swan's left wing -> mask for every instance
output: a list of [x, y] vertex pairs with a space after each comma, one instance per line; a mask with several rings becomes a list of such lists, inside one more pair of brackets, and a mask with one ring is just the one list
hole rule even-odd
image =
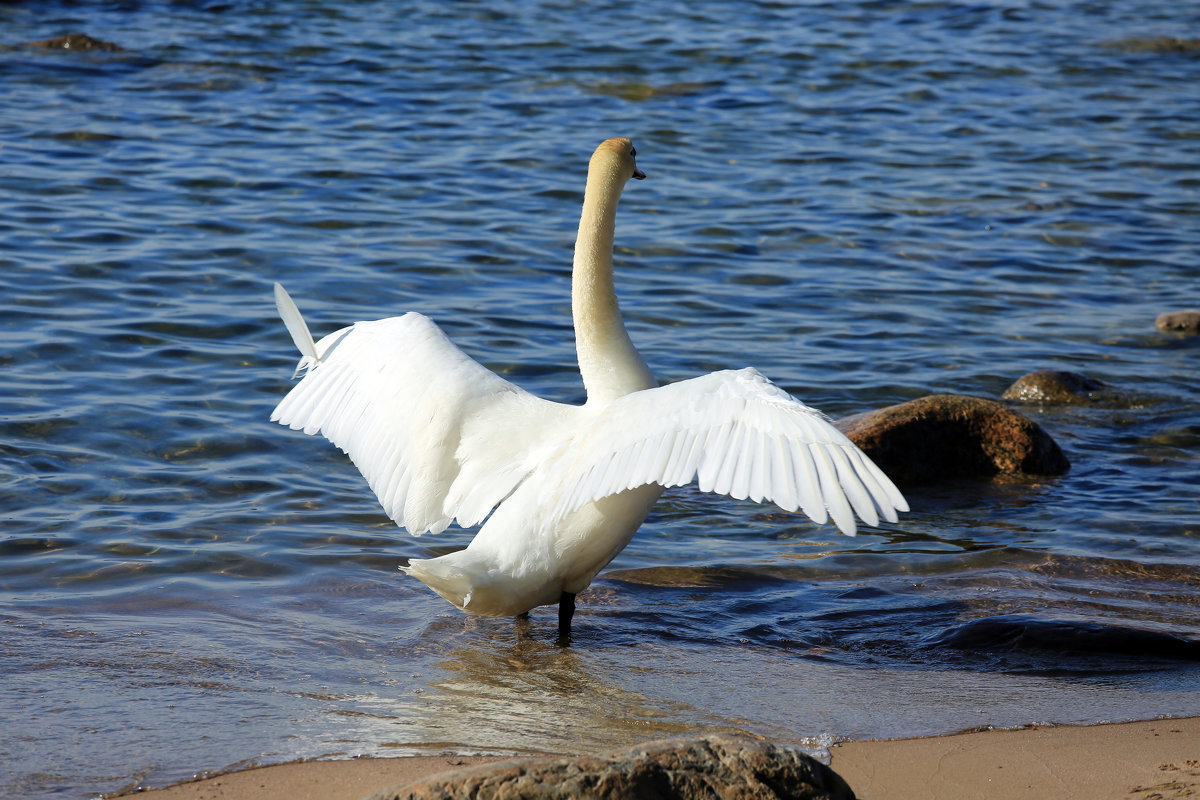
[[276, 283], [276, 299], [279, 311], [303, 356], [298, 370], [308, 372], [277, 406], [270, 419], [310, 434], [322, 433], [351, 457], [391, 518], [414, 534], [445, 529], [454, 520], [465, 528], [478, 524], [542, 461], [543, 451], [558, 444], [553, 435], [558, 420], [578, 410], [535, 397], [483, 367], [454, 345], [432, 321], [417, 313], [368, 322], [360, 322], [315, 341], [287, 292]]
[[821, 413], [797, 401], [752, 368], [723, 371], [661, 387], [644, 390], [619, 398], [577, 436], [566, 459], [557, 512], [561, 515], [606, 496], [653, 482], [667, 487], [683, 485], [697, 478], [700, 489], [758, 502], [770, 501], [789, 511], [801, 510], [819, 524], [831, 518], [843, 533], [855, 534], [854, 513], [869, 525], [877, 525], [880, 517], [895, 523], [898, 511], [908, 511], [906, 500], [884, 473]]

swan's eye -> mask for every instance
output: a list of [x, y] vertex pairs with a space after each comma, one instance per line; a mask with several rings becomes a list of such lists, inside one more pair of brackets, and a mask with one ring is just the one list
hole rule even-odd
[[630, 154], [631, 157], [636, 157], [636, 148], [632, 148]]

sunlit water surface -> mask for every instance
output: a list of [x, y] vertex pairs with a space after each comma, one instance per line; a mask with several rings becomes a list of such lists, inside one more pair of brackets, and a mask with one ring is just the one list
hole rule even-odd
[[[1197, 305], [1200, 269], [1200, 57], [1159, 37], [1195, 35], [1200, 11], [1192, 4], [1052, 2], [631, 3], [9, 2], [0, 7], [0, 37], [8, 45], [79, 31], [121, 45], [123, 52], [0, 50], [0, 727], [0, 795], [75, 798], [257, 760], [368, 753], [572, 751], [711, 730], [741, 730], [793, 743], [1200, 713], [1200, 404], [1195, 396], [1200, 339], [1155, 333], [1156, 313]], [[297, 358], [271, 303], [271, 282], [287, 284], [317, 332], [410, 309], [428, 313], [473, 356], [532, 391], [567, 402], [581, 400], [569, 321], [569, 263], [587, 159], [596, 142], [616, 133], [634, 136], [649, 179], [628, 188], [618, 223], [618, 284], [633, 337], [664, 381], [749, 363], [834, 417], [944, 391], [992, 396], [1037, 367], [1078, 371], [1113, 385], [1118, 403], [1023, 409], [1056, 437], [1072, 461], [1070, 474], [1047, 481], [910, 488], [911, 514], [852, 539], [768, 507], [673, 489], [635, 540], [583, 596], [571, 647], [556, 644], [550, 609], [525, 622], [467, 618], [396, 569], [400, 560], [465, 546], [469, 531], [413, 540], [388, 521], [350, 462], [328, 443], [268, 423]]]

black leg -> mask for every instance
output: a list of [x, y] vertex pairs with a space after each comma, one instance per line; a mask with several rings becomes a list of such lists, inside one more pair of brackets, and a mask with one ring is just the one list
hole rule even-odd
[[560, 597], [558, 618], [559, 620], [559, 633], [561, 639], [570, 636], [572, 618], [575, 611], [575, 601], [576, 595], [571, 593], [563, 592]]

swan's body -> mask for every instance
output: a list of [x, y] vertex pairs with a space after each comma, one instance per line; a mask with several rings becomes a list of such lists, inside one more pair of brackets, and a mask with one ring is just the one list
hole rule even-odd
[[612, 250], [617, 202], [629, 177], [642, 178], [628, 138], [602, 142], [591, 159], [574, 260], [572, 302], [578, 358], [587, 396], [584, 406], [572, 406], [543, 400], [498, 377], [455, 347], [434, 323], [418, 313], [352, 325], [315, 342], [284, 288], [275, 284], [278, 309], [302, 354], [306, 376], [275, 409], [272, 419], [310, 434], [321, 432], [351, 456], [393, 520], [414, 534], [485, 523], [466, 549], [433, 559], [415, 559], [402, 569], [466, 612], [494, 616], [517, 615], [542, 604], [560, 603], [560, 628], [568, 630], [575, 597], [629, 542], [663, 490], [698, 478], [700, 489], [773, 502], [790, 511], [800, 509], [820, 524], [830, 517], [845, 534], [855, 533], [854, 512], [871, 526], [908, 508], [900, 493], [875, 465], [818, 412], [796, 401], [752, 369], [719, 372], [659, 388], [623, 326], [613, 285]]

